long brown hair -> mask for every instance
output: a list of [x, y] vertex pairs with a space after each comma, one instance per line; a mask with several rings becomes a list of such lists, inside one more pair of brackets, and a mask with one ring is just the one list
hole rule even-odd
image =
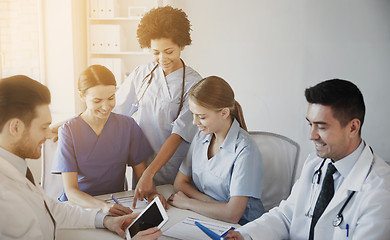
[[219, 110], [223, 108], [229, 108], [232, 119], [236, 119], [239, 123], [241, 128], [247, 131], [247, 129], [242, 110], [241, 106], [235, 99], [234, 93], [232, 89], [228, 83], [223, 79], [219, 77], [215, 76], [211, 76], [203, 79], [196, 84], [192, 87], [189, 93], [189, 98], [190, 98], [196, 101], [196, 103], [206, 108], [212, 109]]

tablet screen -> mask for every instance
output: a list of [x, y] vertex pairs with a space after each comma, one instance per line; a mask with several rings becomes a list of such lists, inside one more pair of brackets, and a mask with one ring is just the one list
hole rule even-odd
[[155, 200], [148, 209], [131, 225], [129, 229], [130, 235], [132, 237], [136, 235], [139, 231], [141, 231], [154, 227], [158, 226], [164, 219], [160, 212], [156, 202]]

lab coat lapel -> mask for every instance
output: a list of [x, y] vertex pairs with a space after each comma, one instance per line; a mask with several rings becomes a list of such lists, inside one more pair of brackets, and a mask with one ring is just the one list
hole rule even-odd
[[321, 218], [327, 218], [327, 215], [331, 214], [331, 218], [335, 218], [334, 209], [338, 211], [346, 200], [351, 192], [354, 191], [359, 192], [361, 189], [364, 182], [366, 178], [369, 173], [372, 163], [373, 159], [373, 155], [370, 150], [368, 145], [367, 145], [356, 163], [352, 169], [349, 174], [335, 194], [328, 206], [325, 210], [317, 225], [320, 224]]

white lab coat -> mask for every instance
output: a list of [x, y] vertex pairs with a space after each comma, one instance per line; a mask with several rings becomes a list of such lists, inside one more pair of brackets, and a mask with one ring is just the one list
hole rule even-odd
[[[368, 240], [388, 240], [390, 237], [390, 166], [377, 156], [372, 153], [367, 145], [348, 175], [335, 193], [333, 198], [316, 224], [314, 239], [317, 240], [341, 239]], [[294, 186], [291, 194], [287, 200], [281, 202], [280, 206], [272, 209], [261, 217], [237, 230], [252, 237], [253, 240], [262, 239], [270, 240], [275, 239], [307, 240], [309, 235], [309, 230], [312, 218], [305, 216], [310, 199], [313, 174], [318, 166], [322, 159], [309, 156], [303, 168], [301, 176]], [[331, 224], [352, 190], [357, 191], [343, 211], [344, 220], [339, 227], [335, 227]], [[349, 237], [347, 238], [346, 224], [349, 223]]]
[[[169, 184], [173, 184], [180, 165], [182, 161], [185, 157], [191, 142], [194, 136], [198, 130], [196, 126], [192, 124], [193, 117], [189, 109], [188, 98], [188, 94], [190, 90], [201, 78], [199, 74], [189, 66], [185, 66], [185, 75], [184, 98], [183, 106], [178, 117], [176, 118], [179, 108], [182, 89], [183, 73], [184, 69], [181, 68], [165, 76], [162, 69], [159, 65], [152, 74], [152, 81], [148, 87], [148, 82], [151, 77], [145, 78], [158, 63], [152, 62], [137, 67], [130, 75], [121, 86], [116, 93], [116, 106], [113, 111], [114, 112], [132, 117], [136, 120], [156, 154], [159, 152], [161, 147], [170, 135], [174, 133], [178, 135], [184, 140], [180, 145], [171, 158], [154, 176], [154, 181], [156, 185]], [[151, 163], [154, 158], [154, 156], [147, 161], [147, 166]], [[138, 103], [138, 107], [134, 106]]]
[[0, 157], [0, 239], [4, 240], [9, 239], [19, 239], [40, 240], [53, 239], [53, 235], [54, 227], [51, 219], [45, 207], [44, 202], [45, 200], [55, 220], [58, 228], [94, 228], [96, 214], [98, 210], [87, 210], [77, 206], [73, 206], [66, 203], [58, 203], [46, 196], [42, 188], [34, 185], [21, 173], [12, 165], [7, 161]]

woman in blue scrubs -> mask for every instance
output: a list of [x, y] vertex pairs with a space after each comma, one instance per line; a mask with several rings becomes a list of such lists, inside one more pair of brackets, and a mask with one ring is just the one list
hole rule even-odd
[[167, 201], [175, 207], [191, 210], [212, 218], [228, 222], [244, 224], [257, 218], [265, 212], [260, 198], [262, 190], [263, 176], [262, 160], [258, 147], [248, 134], [240, 105], [234, 98], [234, 93], [228, 83], [221, 78], [213, 76], [202, 80], [193, 87], [189, 94], [189, 106], [193, 116], [193, 124], [197, 126], [199, 130], [192, 142], [186, 158], [181, 165], [174, 184], [175, 193]]
[[68, 121], [59, 128], [59, 140], [58, 147], [53, 164], [52, 173], [61, 173], [64, 186], [64, 193], [59, 197], [59, 201], [69, 201], [74, 204], [90, 208], [99, 208], [114, 215], [122, 215], [130, 213], [130, 209], [117, 204], [109, 203], [92, 197], [98, 195], [124, 191], [126, 164], [132, 167], [138, 180], [146, 168], [144, 161], [154, 153], [147, 139], [138, 125], [131, 117], [117, 114], [111, 112], [115, 105], [116, 82], [113, 74], [106, 67], [98, 65], [91, 65], [79, 76], [78, 89], [82, 100], [86, 105], [86, 110], [78, 116]]
[[185, 64], [180, 56], [185, 47], [191, 44], [190, 29], [190, 22], [185, 12], [179, 9], [166, 6], [153, 9], [146, 13], [141, 20], [137, 30], [138, 42], [142, 48], [149, 48], [153, 56], [153, 61], [137, 67], [126, 79], [117, 92], [117, 102], [114, 112], [133, 117], [137, 122], [147, 137], [155, 153], [147, 162], [148, 167], [137, 184], [135, 198], [142, 199], [153, 189], [153, 181], [156, 185], [173, 184], [181, 162], [185, 157], [191, 142], [196, 132], [196, 127], [191, 125], [192, 115], [188, 107], [188, 93], [192, 86], [200, 80], [201, 76], [194, 70]]

